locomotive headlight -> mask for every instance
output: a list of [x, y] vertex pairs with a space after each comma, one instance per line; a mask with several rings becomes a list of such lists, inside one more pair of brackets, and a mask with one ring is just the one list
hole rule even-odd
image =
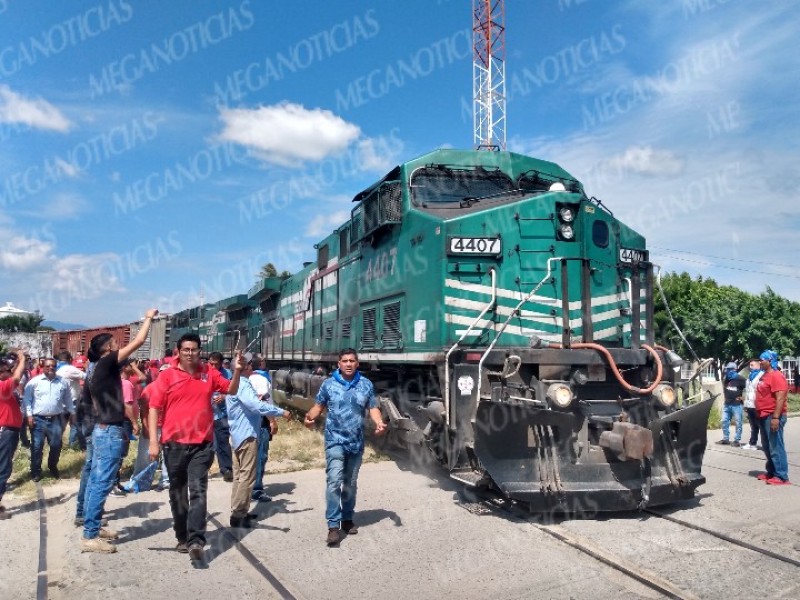
[[574, 219], [574, 213], [572, 209], [568, 207], [564, 207], [559, 210], [559, 217], [563, 222], [567, 223], [571, 223]]
[[573, 394], [569, 385], [562, 383], [556, 383], [550, 385], [546, 394], [551, 403], [557, 407], [562, 409], [566, 409], [572, 404], [573, 398]]
[[571, 225], [564, 224], [559, 227], [558, 231], [561, 237], [566, 240], [572, 240], [574, 237], [574, 231]]
[[674, 389], [672, 386], [665, 384], [661, 384], [653, 391], [653, 396], [660, 405], [665, 408], [671, 408], [676, 403], [676, 394]]

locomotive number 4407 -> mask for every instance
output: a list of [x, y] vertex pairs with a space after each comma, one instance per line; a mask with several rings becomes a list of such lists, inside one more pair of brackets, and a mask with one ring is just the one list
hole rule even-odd
[[501, 242], [500, 238], [475, 237], [451, 237], [449, 240], [449, 254], [497, 255], [501, 253]]

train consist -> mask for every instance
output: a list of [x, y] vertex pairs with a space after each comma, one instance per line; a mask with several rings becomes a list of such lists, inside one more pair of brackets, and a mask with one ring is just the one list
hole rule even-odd
[[187, 331], [200, 332], [207, 350], [257, 349], [269, 360], [276, 400], [305, 410], [344, 346], [358, 350], [362, 369], [375, 384], [394, 443], [431, 453], [457, 481], [530, 504], [533, 510], [616, 510], [663, 504], [690, 497], [704, 480], [701, 471], [710, 401], [678, 407], [678, 356], [655, 344], [653, 322], [654, 272], [643, 237], [620, 221], [600, 202], [587, 196], [579, 182], [556, 164], [508, 152], [438, 150], [396, 167], [375, 184], [355, 196], [350, 219], [316, 244], [316, 260], [288, 278], [265, 278], [245, 294], [173, 314], [169, 333], [173, 341]]

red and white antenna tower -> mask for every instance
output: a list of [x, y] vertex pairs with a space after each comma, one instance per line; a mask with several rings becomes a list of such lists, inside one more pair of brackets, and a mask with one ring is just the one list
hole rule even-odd
[[493, 150], [506, 150], [506, 102], [504, 0], [473, 0], [473, 93], [474, 141], [476, 149]]

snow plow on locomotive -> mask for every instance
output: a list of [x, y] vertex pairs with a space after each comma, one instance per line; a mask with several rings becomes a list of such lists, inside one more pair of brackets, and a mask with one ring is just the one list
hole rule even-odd
[[653, 322], [654, 274], [643, 237], [614, 217], [602, 203], [586, 195], [580, 183], [557, 165], [513, 153], [439, 150], [396, 167], [381, 180], [355, 197], [351, 218], [316, 245], [317, 258], [291, 277], [262, 279], [247, 295], [253, 307], [248, 336], [260, 335], [261, 349], [272, 371], [275, 400], [306, 410], [342, 347], [357, 349], [363, 371], [375, 383], [392, 442], [432, 454], [463, 485], [492, 490], [541, 510], [598, 511], [631, 509], [689, 498], [704, 480], [701, 471], [711, 399], [679, 407], [678, 355], [655, 344]]

